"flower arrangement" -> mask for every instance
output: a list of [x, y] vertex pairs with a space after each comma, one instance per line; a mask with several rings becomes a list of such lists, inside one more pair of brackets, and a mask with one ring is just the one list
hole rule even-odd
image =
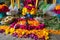
[[35, 6], [36, 0], [32, 1], [32, 0], [27, 1], [29, 0], [26, 0], [24, 3], [24, 7], [22, 11], [22, 14], [25, 15], [26, 15], [27, 11], [28, 12], [32, 15], [34, 15], [36, 12], [35, 8], [36, 10]]
[[[54, 33], [57, 34], [57, 33], [60, 34], [60, 32], [58, 31], [55, 32], [53, 30], [47, 30], [48, 28], [47, 29], [45, 29], [45, 26], [49, 26], [49, 29], [53, 28], [52, 29], [59, 29], [57, 28], [57, 25], [59, 25], [57, 21], [57, 18], [54, 17], [54, 18], [51, 19], [51, 18], [49, 18], [50, 16], [49, 15], [47, 16], [42, 13], [46, 13], [47, 14], [47, 13], [51, 13], [49, 11], [51, 11], [52, 9], [54, 9], [53, 11], [58, 14], [60, 14], [60, 5], [57, 5], [57, 6], [55, 4], [47, 4], [43, 2], [41, 3], [41, 5], [39, 5], [40, 6], [39, 8], [41, 8], [37, 10], [36, 4], [38, 4], [36, 3], [36, 0], [26, 0], [24, 1], [24, 6], [22, 10], [21, 9], [19, 9], [20, 7], [19, 5], [20, 5], [18, 1], [18, 5], [19, 7], [18, 8], [14, 6], [14, 1], [10, 3], [13, 4], [12, 6], [14, 6], [14, 7], [11, 7], [11, 8], [9, 6], [10, 10], [8, 9], [8, 6], [4, 4], [0, 4], [0, 14], [3, 14], [1, 12], [6, 13], [7, 12], [7, 15], [10, 15], [10, 16], [8, 16], [3, 19], [2, 20], [1, 22], [2, 24], [11, 24], [7, 26], [7, 25], [2, 25], [2, 26], [0, 26], [0, 33], [5, 33], [6, 35], [9, 34], [15, 37], [19, 37], [19, 38], [32, 38], [36, 40], [40, 40], [40, 38], [42, 38], [42, 40], [46, 40], [49, 39], [48, 35], [49, 35], [49, 33]], [[22, 11], [23, 18], [21, 16], [19, 16], [20, 14], [17, 14], [17, 13], [20, 13], [20, 11]], [[37, 18], [33, 18], [33, 15], [35, 15], [34, 17], [36, 16], [36, 11], [38, 16]], [[49, 19], [48, 20], [47, 19], [45, 20], [46, 17], [48, 17]], [[18, 18], [16, 17], [15, 16], [19, 16]], [[11, 17], [11, 16], [14, 16], [14, 17]], [[45, 18], [42, 18], [42, 17], [45, 17]], [[11, 21], [13, 21], [12, 24]], [[54, 7], [56, 8], [54, 9]], [[18, 9], [20, 10], [18, 11]], [[42, 16], [40, 16], [40, 15], [42, 15]], [[19, 17], [21, 17], [20, 19]], [[54, 24], [57, 24], [57, 25]], [[52, 7], [52, 6], [54, 6]], [[39, 14], [41, 14], [39, 15]], [[54, 21], [53, 20], [54, 19]], [[44, 21], [46, 21], [44, 22]], [[45, 25], [45, 24], [47, 24]], [[55, 26], [53, 27], [53, 26]], [[12, 0], [11, 0], [12, 1]], [[20, 1], [20, 0], [19, 1]], [[37, 1], [38, 1], [38, 0]], [[46, 1], [46, 0], [45, 0]], [[55, 6], [56, 6], [56, 7]], [[50, 10], [51, 9], [51, 10]], [[48, 12], [47, 11], [48, 11]], [[41, 12], [41, 13], [40, 13]], [[46, 17], [45, 17], [46, 16]], [[40, 17], [41, 17], [41, 18]], [[14, 21], [13, 20], [14, 20]], [[58, 21], [59, 21], [59, 20]], [[55, 27], [56, 26], [56, 27]], [[59, 28], [60, 28], [60, 27]]]
[[[16, 28], [28, 29], [30, 30], [31, 29], [43, 29], [45, 26], [45, 24], [40, 24], [37, 20], [33, 19], [30, 19], [26, 22], [26, 19], [21, 19], [20, 17], [20, 21], [19, 19], [15, 24], [15, 22], [11, 24], [11, 27]], [[28, 21], [28, 26], [27, 28], [27, 24], [26, 24]], [[13, 26], [13, 24], [14, 24], [14, 25]]]
[[57, 5], [54, 10], [55, 13], [60, 14], [60, 5]]
[[54, 8], [57, 10], [60, 10], [60, 5], [58, 5]]
[[5, 12], [9, 11], [9, 10], [8, 6], [4, 4], [0, 4], [0, 12]]
[[[27, 37], [36, 39], [36, 38], [39, 39], [42, 38], [47, 40], [49, 37], [48, 37], [49, 33], [48, 33], [48, 30], [44, 29], [43, 30], [26, 30], [26, 29], [14, 29], [14, 28], [10, 28], [9, 26], [4, 25], [0, 27], [0, 33], [1, 33], [1, 31], [3, 31], [4, 30], [5, 33], [7, 35], [7, 34], [13, 35], [14, 37], [18, 37], [21, 38], [21, 37], [25, 37], [26, 38]], [[2, 29], [4, 29], [2, 30]], [[6, 28], [6, 29], [5, 29]], [[35, 37], [35, 38], [34, 37]], [[44, 38], [43, 37], [44, 37]]]

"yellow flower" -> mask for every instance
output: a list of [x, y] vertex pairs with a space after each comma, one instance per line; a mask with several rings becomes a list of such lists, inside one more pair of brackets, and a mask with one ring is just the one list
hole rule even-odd
[[48, 35], [46, 38], [45, 36], [45, 40], [48, 40], [49, 39]]
[[25, 15], [26, 15], [27, 11], [27, 8], [25, 6], [22, 10], [22, 14]]
[[22, 35], [26, 34], [24, 33], [26, 32], [22, 32]]
[[33, 21], [29, 20], [28, 21], [29, 25], [33, 25]]
[[2, 26], [1, 24], [0, 29], [6, 30], [9, 26], [3, 25]]
[[57, 10], [60, 10], [60, 5], [58, 5], [54, 8]]
[[28, 4], [28, 6], [32, 6], [32, 4]]
[[24, 20], [17, 22], [17, 24], [24, 25], [26, 25], [26, 21]]
[[34, 9], [33, 7], [32, 10], [30, 12], [31, 15], [35, 15], [36, 11], [35, 7]]
[[40, 23], [38, 21], [34, 20], [33, 23], [34, 21], [34, 26], [38, 26]]
[[14, 33], [15, 29], [13, 28], [11, 28], [10, 31], [10, 35], [12, 35]]
[[10, 28], [6, 28], [8, 29], [5, 29], [5, 34], [7, 35], [9, 32]]

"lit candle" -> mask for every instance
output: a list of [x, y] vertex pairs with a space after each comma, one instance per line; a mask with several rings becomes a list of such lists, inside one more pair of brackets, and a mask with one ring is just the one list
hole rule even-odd
[[38, 5], [38, 0], [36, 0], [36, 8]]
[[14, 0], [11, 0], [11, 5], [13, 9], [14, 7]]
[[20, 7], [20, 0], [17, 0], [18, 6], [18, 10]]
[[53, 0], [53, 4], [56, 4], [56, 0]]

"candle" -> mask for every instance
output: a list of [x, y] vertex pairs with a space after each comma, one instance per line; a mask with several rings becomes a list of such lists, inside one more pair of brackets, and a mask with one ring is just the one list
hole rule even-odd
[[53, 4], [56, 4], [56, 0], [53, 0]]
[[44, 0], [45, 4], [47, 4], [47, 0]]
[[36, 0], [36, 7], [38, 6], [37, 3], [38, 5], [38, 0]]
[[18, 5], [18, 10], [20, 7], [20, 0], [17, 0], [18, 2], [17, 1]]
[[11, 5], [13, 9], [14, 7], [14, 0], [11, 0]]

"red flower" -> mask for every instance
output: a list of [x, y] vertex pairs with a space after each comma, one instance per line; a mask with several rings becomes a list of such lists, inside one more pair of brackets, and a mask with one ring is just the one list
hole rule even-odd
[[56, 13], [56, 14], [60, 14], [60, 10], [53, 9], [55, 10], [52, 11]]
[[2, 12], [6, 12], [9, 11], [8, 7], [7, 6], [3, 6], [2, 8]]
[[2, 8], [0, 8], [0, 12], [5, 12], [9, 11], [9, 8], [7, 6], [3, 5], [4, 6], [1, 5]]

